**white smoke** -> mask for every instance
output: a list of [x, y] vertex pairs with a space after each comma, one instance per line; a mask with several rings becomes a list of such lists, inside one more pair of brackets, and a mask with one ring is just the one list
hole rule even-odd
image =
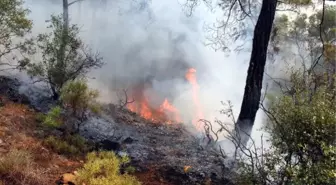
[[[204, 45], [206, 34], [203, 29], [204, 23], [214, 23], [217, 18], [224, 19], [219, 9], [215, 15], [206, 7], [202, 5], [195, 9], [192, 16], [187, 17], [180, 2], [176, 0], [153, 0], [149, 3], [145, 0], [85, 0], [70, 6], [71, 23], [78, 24], [81, 28], [81, 36], [88, 45], [100, 52], [106, 64], [103, 68], [92, 72], [89, 76], [95, 78], [89, 81], [91, 86], [100, 90], [104, 102], [117, 101], [112, 89], [131, 84], [142, 78], [152, 75], [156, 77], [153, 84], [155, 92], [171, 98], [172, 104], [178, 108], [183, 116], [185, 122], [190, 122], [195, 113], [191, 93], [191, 86], [184, 79], [185, 69], [190, 66], [197, 70], [198, 82], [200, 86], [200, 100], [205, 118], [211, 121], [216, 117], [230, 123], [229, 119], [219, 114], [219, 110], [223, 108], [220, 102], [230, 100], [233, 104], [235, 117], [238, 117], [244, 90], [251, 47], [252, 24], [245, 40], [244, 51], [225, 53], [221, 51], [215, 51], [211, 48]], [[25, 4], [31, 11], [30, 17], [34, 23], [33, 33], [36, 34], [47, 31], [45, 20], [49, 19], [51, 14], [58, 14], [62, 12], [62, 0], [26, 0]], [[255, 122], [255, 129], [261, 127], [262, 114], [259, 110]], [[252, 137], [259, 138], [261, 134], [253, 130]], [[231, 49], [240, 44], [234, 42]]]

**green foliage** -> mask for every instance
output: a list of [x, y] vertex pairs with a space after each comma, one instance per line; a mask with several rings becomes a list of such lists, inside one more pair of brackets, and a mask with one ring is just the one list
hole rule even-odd
[[44, 144], [48, 147], [60, 154], [70, 155], [74, 155], [79, 153], [78, 149], [75, 146], [68, 144], [69, 143], [61, 139], [59, 139], [53, 136], [49, 136], [44, 140]]
[[[322, 27], [322, 34], [324, 41], [329, 42], [330, 42], [336, 38], [336, 8], [333, 6], [327, 6], [325, 9], [324, 13], [324, 17]], [[321, 10], [309, 17], [309, 23], [308, 32], [311, 37], [320, 38], [320, 24], [322, 16], [322, 10]]]
[[136, 171], [136, 169], [132, 166], [129, 166], [125, 167], [125, 172], [129, 174], [135, 173]]
[[48, 147], [60, 154], [67, 155], [79, 155], [84, 153], [88, 151], [89, 149], [89, 147], [85, 139], [78, 135], [71, 135], [73, 136], [68, 136], [60, 138], [54, 136], [50, 136], [48, 137], [44, 140], [44, 144]]
[[263, 154], [261, 162], [255, 159], [248, 162], [245, 160], [238, 161], [240, 165], [238, 178], [236, 180], [237, 184], [270, 184], [279, 185], [284, 184], [307, 185], [314, 185], [319, 184], [332, 185], [336, 180], [336, 144], [335, 142], [336, 134], [335, 130], [336, 126], [336, 116], [335, 89], [330, 89], [330, 87], [322, 84], [313, 88], [304, 84], [302, 78], [303, 74], [299, 72], [294, 72], [291, 77], [292, 87], [294, 93], [290, 94], [286, 94], [276, 98], [272, 97], [270, 107], [267, 113], [269, 116], [269, 121], [264, 130], [270, 135], [269, 139], [272, 147], [262, 153], [259, 151], [258, 155]]
[[322, 27], [322, 33], [320, 30], [320, 26], [322, 18], [322, 9], [309, 16], [305, 14], [299, 14], [293, 21], [289, 21], [286, 15], [282, 15], [276, 18], [274, 24], [275, 29], [280, 31], [275, 33], [277, 34], [272, 37], [278, 37], [277, 39], [283, 42], [287, 42], [296, 39], [302, 41], [314, 42], [312, 46], [312, 47], [316, 47], [316, 43], [321, 42], [320, 36], [320, 32], [321, 32], [324, 42], [328, 43], [336, 38], [336, 8], [332, 6], [326, 6], [324, 12], [324, 17]]
[[87, 161], [84, 165], [82, 169], [78, 170], [78, 176], [76, 179], [76, 184], [99, 185], [140, 185], [141, 183], [134, 177], [127, 174], [120, 174], [120, 166], [129, 162], [129, 157], [124, 157], [120, 158], [115, 155], [115, 153], [106, 151], [101, 152], [92, 152], [87, 155]]
[[[5, 57], [6, 55], [16, 51], [19, 51], [24, 54], [26, 53], [30, 54], [33, 52], [32, 47], [32, 40], [23, 38], [30, 32], [32, 27], [32, 22], [26, 18], [30, 10], [22, 8], [23, 2], [22, 0], [1, 0], [0, 3], [0, 47], [1, 49], [0, 54], [0, 58]], [[25, 58], [21, 58], [21, 62], [27, 62]], [[6, 64], [10, 66], [14, 65], [10, 63]], [[12, 58], [16, 60], [16, 57]], [[4, 63], [0, 64], [4, 66]]]
[[53, 108], [46, 114], [48, 115], [44, 116], [43, 126], [45, 126], [49, 128], [58, 128], [62, 125], [61, 116], [61, 112], [62, 110], [60, 106], [57, 106]]
[[[55, 99], [57, 100], [61, 89], [66, 82], [73, 80], [79, 77], [83, 77], [92, 69], [100, 67], [104, 64], [101, 59], [97, 54], [94, 54], [87, 49], [81, 39], [78, 37], [79, 33], [79, 28], [75, 25], [70, 26], [67, 32], [64, 32], [63, 23], [61, 16], [51, 16], [50, 24], [49, 28], [53, 30], [49, 33], [41, 34], [38, 37], [37, 44], [38, 48], [42, 53], [42, 60], [38, 62], [27, 65], [28, 74], [41, 80], [48, 83], [50, 86]], [[65, 36], [64, 33], [68, 33]]]
[[[284, 18], [285, 14], [275, 19], [271, 42], [275, 52], [279, 52], [283, 48], [292, 48], [295, 44], [298, 50], [300, 59], [304, 64], [305, 71], [313, 63], [314, 71], [317, 75], [327, 75], [329, 79], [329, 83], [333, 84], [335, 69], [336, 47], [334, 42], [336, 38], [336, 8], [333, 6], [325, 6], [324, 10], [319, 10], [309, 16], [306, 14], [298, 14], [292, 22]], [[323, 24], [322, 21], [322, 14], [323, 18]], [[295, 55], [296, 51], [294, 51]]]
[[[336, 135], [335, 131], [336, 123], [336, 116], [334, 90], [330, 91], [326, 86], [321, 86], [313, 92], [299, 84], [294, 86], [296, 92], [294, 96], [283, 96], [273, 103], [270, 110], [274, 117], [266, 129], [271, 135], [271, 140], [273, 145], [278, 153], [287, 157], [287, 163], [292, 164], [286, 168], [287, 172], [286, 175], [291, 177], [292, 184], [333, 184], [336, 179], [334, 175], [336, 162], [336, 150], [335, 141]], [[294, 83], [301, 80], [294, 77]]]
[[65, 107], [71, 109], [73, 115], [79, 118], [83, 118], [85, 114], [86, 111], [89, 110], [95, 113], [98, 113], [100, 109], [99, 105], [96, 101], [97, 97], [99, 96], [99, 92], [96, 90], [90, 90], [86, 82], [82, 80], [76, 80], [74, 81], [70, 81], [64, 85], [64, 86], [61, 90], [61, 96], [60, 98]]
[[38, 113], [37, 113], [35, 118], [38, 123], [43, 123], [45, 119], [46, 115], [40, 112]]
[[66, 137], [65, 140], [69, 142], [72, 145], [83, 151], [86, 151], [88, 149], [88, 145], [85, 139], [81, 136], [77, 134], [73, 135], [71, 135]]
[[299, 71], [293, 71], [290, 77], [289, 93], [279, 94], [276, 96], [268, 96], [270, 103], [270, 107], [266, 112], [270, 120], [265, 127], [265, 131], [270, 135], [269, 140], [272, 144], [270, 149], [256, 152], [249, 149], [245, 150], [244, 158], [238, 158], [238, 176], [234, 179], [237, 184], [273, 185], [292, 184], [299, 185], [330, 184], [334, 184], [336, 177], [335, 169], [336, 161], [336, 145], [335, 141], [336, 135], [335, 131], [336, 125], [336, 115], [335, 86], [330, 86], [328, 78], [321, 77], [319, 84], [316, 82], [314, 74], [306, 75]]

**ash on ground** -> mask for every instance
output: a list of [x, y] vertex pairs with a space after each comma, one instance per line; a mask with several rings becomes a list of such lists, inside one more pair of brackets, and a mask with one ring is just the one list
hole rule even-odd
[[124, 109], [117, 108], [113, 105], [107, 105], [102, 116], [91, 117], [81, 125], [80, 130], [81, 135], [90, 140], [97, 142], [102, 142], [104, 146], [129, 156], [132, 160], [132, 165], [136, 167], [139, 171], [149, 170], [154, 168], [157, 173], [158, 178], [162, 178], [174, 184], [203, 184], [207, 181], [211, 181], [211, 184], [229, 184], [229, 181], [223, 176], [228, 174], [228, 170], [224, 167], [221, 158], [212, 146], [201, 146], [200, 142], [202, 138], [198, 139], [192, 134], [186, 130], [183, 124], [175, 124], [153, 123], [140, 117], [134, 113]]

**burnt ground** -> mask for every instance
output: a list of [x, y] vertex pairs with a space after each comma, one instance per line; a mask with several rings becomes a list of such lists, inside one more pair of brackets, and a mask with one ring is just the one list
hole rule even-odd
[[[101, 115], [93, 115], [80, 126], [80, 134], [87, 139], [99, 144], [100, 148], [115, 151], [121, 155], [128, 155], [132, 160], [132, 164], [137, 170], [137, 177], [146, 185], [169, 185], [181, 185], [186, 184], [190, 185], [203, 184], [231, 184], [225, 177], [229, 176], [229, 170], [224, 167], [220, 158], [211, 146], [204, 147], [200, 145], [200, 140], [185, 129], [183, 125], [179, 124], [152, 123], [125, 109], [118, 109], [111, 105], [106, 105], [104, 110]], [[8, 97], [9, 100], [19, 104], [23, 103], [34, 109], [35, 112], [44, 112], [55, 103], [44, 96], [30, 89], [20, 93], [21, 86], [18, 80], [0, 76], [0, 95]]]
[[126, 154], [131, 157], [133, 166], [137, 167], [139, 171], [147, 171], [153, 169], [157, 172], [156, 177], [165, 179], [174, 184], [204, 184], [207, 180], [213, 184], [226, 184], [228, 183], [223, 176], [224, 172], [228, 172], [223, 166], [220, 158], [211, 146], [200, 146], [200, 140], [189, 132], [180, 124], [153, 123], [138, 116], [134, 113], [124, 109], [117, 109], [112, 104], [104, 111], [105, 115], [98, 117], [92, 117], [81, 125], [81, 135], [89, 139], [97, 142], [102, 141], [112, 141], [112, 146], [119, 146], [111, 149], [117, 150], [122, 154]]

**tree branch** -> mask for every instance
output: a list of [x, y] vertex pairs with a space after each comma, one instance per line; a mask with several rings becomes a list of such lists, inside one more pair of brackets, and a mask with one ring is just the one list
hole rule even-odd
[[74, 1], [68, 4], [68, 6], [70, 6], [78, 2], [82, 1], [84, 0], [74, 0]]

